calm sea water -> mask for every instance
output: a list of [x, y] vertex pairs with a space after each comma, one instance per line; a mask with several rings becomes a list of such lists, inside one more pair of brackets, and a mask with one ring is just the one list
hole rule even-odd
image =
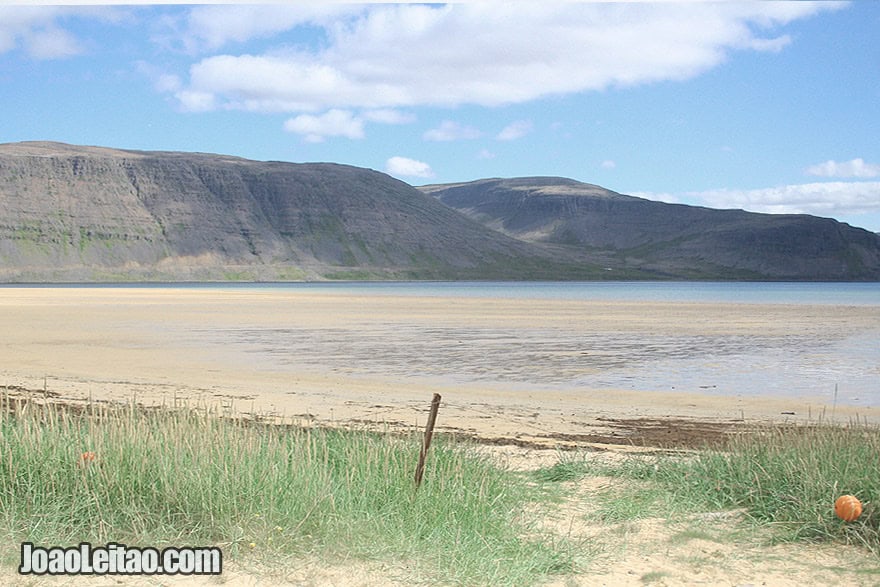
[[319, 291], [356, 291], [360, 293], [431, 296], [451, 296], [588, 300], [715, 302], [860, 305], [880, 305], [880, 283], [772, 282], [391, 282], [372, 282], [368, 283], [329, 283], [244, 285], [244, 287], [301, 288]]
[[[488, 282], [321, 282], [299, 283], [224, 283], [68, 284], [34, 285], [28, 287], [171, 288], [194, 289], [286, 289], [325, 292], [389, 295], [487, 297], [498, 297], [516, 299], [556, 299], [608, 301], [711, 302], [765, 303], [880, 306], [880, 282], [863, 283], [833, 282], [625, 282], [618, 281], [596, 282]], [[4, 284], [0, 287], [22, 287], [15, 284]]]

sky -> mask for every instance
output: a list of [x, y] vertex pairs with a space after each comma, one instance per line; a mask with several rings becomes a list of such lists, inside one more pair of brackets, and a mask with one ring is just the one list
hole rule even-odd
[[196, 151], [293, 162], [328, 161], [381, 170], [414, 185], [471, 181], [486, 177], [562, 176], [649, 199], [721, 208], [825, 216], [880, 232], [880, 3], [867, 0], [851, 2], [611, 2], [480, 0], [450, 4], [299, 2], [280, 4], [131, 4], [66, 5], [0, 4], [0, 143], [39, 140], [143, 150]]

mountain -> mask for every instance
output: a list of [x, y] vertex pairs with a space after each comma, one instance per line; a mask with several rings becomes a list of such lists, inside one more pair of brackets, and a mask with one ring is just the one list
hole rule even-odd
[[400, 279], [880, 279], [880, 236], [830, 220], [805, 216], [774, 216], [657, 203], [618, 194], [596, 186], [556, 178], [524, 178], [416, 188], [377, 171], [329, 163], [263, 162], [213, 154], [135, 151], [44, 142], [0, 144], [0, 281], [108, 281]]
[[41, 142], [0, 145], [0, 281], [177, 280], [250, 279], [269, 280], [341, 278], [527, 278], [535, 274], [550, 278], [560, 273], [587, 278], [596, 267], [490, 230], [403, 182], [375, 171], [328, 163], [301, 164], [252, 161], [228, 156], [190, 153], [132, 151]]
[[806, 215], [774, 215], [664, 203], [624, 195], [593, 185], [562, 178], [529, 178], [480, 180], [468, 183], [424, 186], [419, 189], [492, 229], [528, 242], [560, 245], [586, 253], [603, 253], [623, 267], [636, 267], [659, 274], [699, 278], [785, 279], [798, 280], [880, 280], [880, 235], [833, 220]]

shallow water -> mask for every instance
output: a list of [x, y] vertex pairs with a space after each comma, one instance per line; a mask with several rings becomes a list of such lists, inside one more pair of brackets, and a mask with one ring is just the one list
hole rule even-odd
[[515, 392], [614, 390], [695, 392], [730, 397], [796, 397], [880, 408], [880, 284], [724, 283], [608, 283], [433, 283], [176, 285], [154, 295], [153, 284], [114, 292], [115, 286], [75, 286], [82, 292], [0, 289], [9, 311], [0, 317], [4, 321], [6, 368], [79, 379], [97, 387], [109, 379], [176, 384], [185, 378], [202, 386], [203, 374], [245, 373], [247, 388], [262, 386], [262, 373], [293, 379], [304, 372], [335, 377], [335, 385], [370, 377], [417, 388], [420, 382], [459, 389], [478, 388]]
[[825, 340], [804, 336], [718, 335], [674, 335], [625, 332], [584, 333], [540, 330], [399, 326], [392, 331], [365, 331], [357, 329], [243, 329], [210, 335], [251, 355], [253, 362], [279, 369], [307, 368], [356, 375], [370, 375], [410, 380], [425, 379], [463, 385], [474, 382], [521, 390], [600, 388], [664, 391], [696, 391], [726, 395], [800, 396], [833, 399], [836, 388], [840, 404], [880, 406], [880, 364], [877, 360], [880, 337], [877, 333]]
[[[736, 332], [650, 330], [650, 325], [618, 329], [613, 324], [591, 331], [578, 324], [551, 328], [443, 323], [427, 320], [380, 322], [352, 326], [212, 329], [200, 338], [246, 354], [255, 365], [294, 372], [298, 367], [354, 376], [365, 375], [464, 386], [475, 382], [510, 390], [573, 389], [623, 389], [661, 391], [688, 391], [733, 396], [812, 397], [855, 406], [880, 406], [880, 330], [870, 329], [851, 332], [837, 327], [753, 329]], [[876, 307], [880, 313], [880, 284], [722, 283], [427, 283], [374, 284], [318, 284], [253, 286], [263, 288], [380, 297], [394, 295], [454, 298], [497, 298], [521, 300], [554, 300], [680, 302], [722, 302], [808, 305], [819, 321], [836, 306]]]
[[[647, 282], [606, 281], [574, 282], [476, 282], [320, 282], [298, 283], [225, 283], [61, 284], [37, 284], [30, 287], [61, 288], [154, 288], [191, 290], [196, 289], [221, 290], [228, 289], [258, 291], [263, 290], [370, 295], [408, 295], [413, 296], [524, 299], [542, 299], [614, 301], [770, 303], [880, 306], [880, 282], [681, 282], [669, 281]], [[19, 284], [0, 284], [0, 288], [20, 288]]]

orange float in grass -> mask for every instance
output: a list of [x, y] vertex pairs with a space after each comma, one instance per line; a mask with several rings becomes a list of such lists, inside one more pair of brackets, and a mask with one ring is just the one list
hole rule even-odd
[[86, 451], [81, 454], [79, 461], [80, 465], [84, 465], [95, 462], [97, 458], [96, 453], [91, 451]]
[[859, 499], [851, 495], [843, 495], [836, 500], [834, 506], [835, 514], [844, 521], [851, 522], [859, 518], [862, 512], [862, 504]]

